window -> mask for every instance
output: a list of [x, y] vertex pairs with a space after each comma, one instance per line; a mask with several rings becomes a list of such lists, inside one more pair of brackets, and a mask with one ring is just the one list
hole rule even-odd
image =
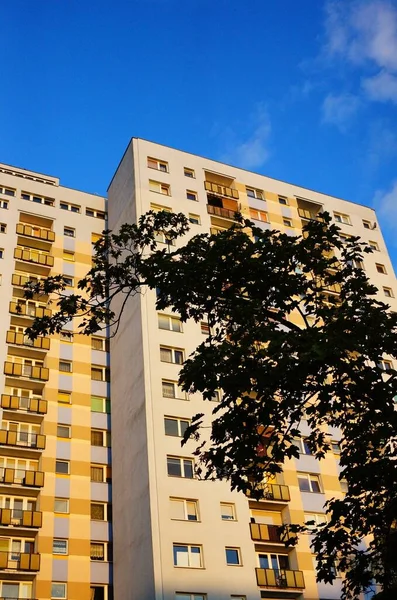
[[280, 196], [278, 198], [279, 204], [284, 205], [288, 205], [288, 199], [286, 197]]
[[225, 521], [236, 521], [236, 517], [235, 506], [233, 503], [226, 503], [222, 502], [220, 503], [221, 515], [221, 519]]
[[166, 244], [170, 246], [174, 246], [175, 244], [175, 240], [171, 238], [165, 233], [161, 231], [162, 232], [156, 232], [154, 236], [154, 239], [156, 242]]
[[6, 231], [7, 225], [3, 223], [0, 223], [0, 233], [6, 233]]
[[312, 453], [310, 447], [309, 447], [305, 438], [294, 439], [294, 444], [296, 445], [298, 449], [300, 454], [302, 454], [311, 455]]
[[376, 251], [379, 251], [379, 246], [377, 242], [373, 241], [369, 241], [368, 243], [371, 248]]
[[169, 213], [173, 212], [171, 211], [173, 210], [169, 207], [162, 205], [151, 203], [150, 204], [150, 210], [156, 213], [162, 212], [163, 211]]
[[0, 186], [0, 193], [6, 195], [10, 196], [15, 197], [15, 190], [11, 188], [3, 187], [5, 186]]
[[185, 167], [184, 170], [184, 174], [186, 177], [195, 178], [195, 171], [192, 169]]
[[392, 289], [388, 287], [383, 287], [383, 291], [385, 296], [390, 298], [394, 297]]
[[318, 475], [305, 473], [298, 473], [298, 478], [299, 488], [301, 492], [321, 493], [320, 479]]
[[68, 544], [67, 540], [61, 539], [55, 539], [54, 537], [53, 542], [53, 554], [63, 555], [67, 555], [68, 553]]
[[[22, 192], [21, 194], [21, 198], [25, 200], [34, 202], [35, 203], [43, 204], [49, 206], [54, 206], [55, 202], [56, 201], [52, 198], [45, 197], [33, 194], [26, 192]], [[16, 194], [11, 194], [14, 195]]]
[[63, 281], [66, 287], [74, 287], [74, 281], [73, 277], [68, 276], [64, 275], [62, 276], [63, 280]]
[[198, 201], [197, 192], [189, 190], [186, 190], [186, 198], [189, 200], [194, 201]]
[[210, 335], [210, 327], [208, 323], [203, 321], [200, 324], [201, 333], [204, 335]]
[[390, 371], [393, 369], [393, 365], [391, 361], [389, 360], [382, 360], [377, 363], [377, 367], [382, 370], [385, 371]]
[[91, 412], [106, 413], [110, 414], [110, 401], [109, 399], [104, 397], [92, 396], [91, 399]]
[[61, 330], [59, 336], [60, 334], [60, 340], [63, 342], [72, 342], [73, 340], [73, 332], [65, 330]]
[[97, 381], [104, 381], [108, 382], [110, 380], [109, 373], [109, 369], [105, 367], [99, 366], [92, 366], [91, 369], [91, 379]]
[[91, 481], [94, 482], [109, 482], [111, 478], [110, 473], [110, 467], [106, 467], [102, 465], [91, 465]]
[[91, 445], [93, 446], [104, 447], [110, 447], [110, 432], [108, 432], [104, 430], [98, 430], [92, 429], [91, 432]]
[[201, 594], [185, 592], [176, 592], [175, 596], [175, 600], [204, 600], [208, 599], [206, 594]]
[[107, 213], [105, 212], [90, 208], [86, 208], [86, 212], [85, 210], [86, 216], [88, 216], [93, 217], [105, 220], [107, 216]]
[[292, 221], [291, 219], [283, 218], [283, 222], [284, 226], [288, 227], [292, 227]]
[[105, 545], [104, 543], [96, 542], [91, 542], [90, 547], [90, 556], [91, 560], [101, 561], [105, 561]]
[[167, 184], [151, 180], [149, 180], [149, 187], [150, 191], [158, 193], [169, 196], [171, 195], [170, 190], [170, 186]]
[[71, 435], [71, 427], [67, 425], [57, 425], [57, 437], [70, 439]]
[[147, 166], [150, 168], [158, 170], [164, 172], [169, 172], [168, 162], [153, 158], [148, 157], [147, 160]]
[[183, 364], [184, 358], [184, 351], [180, 349], [163, 347], [164, 346], [160, 346], [160, 360], [163, 362], [178, 364], [180, 365]]
[[260, 221], [264, 222], [268, 222], [268, 216], [266, 212], [264, 211], [259, 210], [251, 208], [249, 210], [251, 219]]
[[92, 233], [91, 236], [91, 244], [93, 245], [97, 243], [98, 241], [102, 239], [102, 235], [97, 233]]
[[51, 586], [51, 598], [60, 599], [66, 599], [67, 588], [67, 584], [65, 583], [52, 583]]
[[91, 340], [91, 347], [93, 350], [104, 351], [108, 352], [109, 350], [109, 345], [108, 340], [107, 338], [99, 337], [92, 337]]
[[386, 269], [384, 265], [379, 263], [376, 263], [376, 268], [377, 272], [383, 274], [387, 274], [386, 271]]
[[362, 220], [363, 226], [363, 227], [367, 229], [371, 229], [371, 225], [370, 221], [364, 220]]
[[179, 317], [175, 317], [167, 315], [158, 314], [158, 328], [161, 329], [168, 330], [176, 332], [182, 332], [182, 323]]
[[348, 260], [347, 263], [351, 266], [357, 269], [360, 269], [365, 270], [363, 261], [355, 259], [351, 259], [353, 260]]
[[178, 498], [174, 498], [170, 497], [170, 511], [172, 520], [178, 520], [193, 521], [197, 522], [199, 520], [198, 513], [198, 501], [194, 500]]
[[60, 202], [60, 209], [70, 211], [76, 213], [80, 213], [81, 209], [81, 206], [65, 202]]
[[262, 200], [264, 199], [263, 192], [262, 190], [250, 188], [246, 187], [246, 192], [248, 197]]
[[168, 398], [172, 398], [176, 399], [187, 400], [186, 393], [178, 386], [177, 382], [174, 381], [162, 380], [162, 393], [163, 397]]
[[289, 569], [289, 561], [287, 555], [275, 554], [270, 554], [263, 552], [257, 553], [259, 567], [263, 569], [270, 569], [278, 571], [279, 570]]
[[184, 436], [184, 434], [190, 423], [188, 419], [183, 419], [175, 417], [164, 417], [165, 435], [169, 436], [182, 437]]
[[71, 373], [72, 371], [72, 362], [70, 361], [60, 360], [59, 363], [59, 371], [64, 372]]
[[334, 217], [337, 222], [349, 225], [351, 225], [350, 217], [348, 215], [340, 213], [334, 212]]
[[75, 260], [75, 253], [71, 251], [65, 250], [63, 250], [63, 260], [71, 262], [74, 262]]
[[343, 493], [347, 493], [348, 491], [348, 485], [346, 480], [342, 479], [341, 481], [340, 479], [340, 484], [341, 490]]
[[58, 474], [70, 475], [70, 465], [69, 461], [60, 460], [56, 460], [56, 464], [55, 471]]
[[219, 403], [221, 401], [222, 395], [221, 391], [219, 390], [215, 390], [214, 393], [211, 398], [209, 398], [210, 401]]
[[327, 524], [327, 519], [326, 514], [322, 513], [304, 513], [304, 522], [307, 528], [310, 529]]
[[105, 519], [105, 504], [95, 503], [91, 503], [91, 520], [95, 520], [104, 521]]
[[173, 548], [174, 566], [179, 567], [202, 568], [202, 550], [201, 546], [189, 545], [185, 545], [173, 544]]
[[4, 249], [2, 248], [0, 248], [0, 259], [3, 259], [4, 257]]
[[75, 236], [75, 229], [70, 227], [66, 227], [65, 225], [64, 230], [64, 236], [70, 237], [74, 238]]
[[189, 222], [196, 225], [200, 225], [201, 223], [201, 219], [199, 215], [197, 215], [189, 213]]
[[237, 566], [241, 565], [240, 548], [235, 548], [227, 547], [225, 548], [226, 560], [226, 564], [232, 566]]
[[54, 511], [55, 513], [68, 514], [69, 512], [69, 500], [65, 499], [57, 498], [55, 498], [54, 507]]
[[336, 454], [340, 454], [341, 450], [340, 445], [340, 443], [336, 441], [331, 441], [331, 448], [333, 453]]
[[59, 389], [57, 397], [59, 403], [70, 404], [71, 404], [71, 392], [64, 391], [60, 391]]
[[194, 464], [193, 459], [187, 458], [167, 456], [167, 470], [168, 476], [193, 479], [194, 475]]
[[4, 209], [8, 209], [8, 201], [4, 200], [0, 200], [0, 208]]

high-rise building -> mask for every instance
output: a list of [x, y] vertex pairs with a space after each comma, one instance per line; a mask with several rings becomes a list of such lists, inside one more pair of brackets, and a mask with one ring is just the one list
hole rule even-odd
[[[302, 440], [299, 459], [288, 460], [283, 474], [269, 484], [267, 499], [256, 503], [240, 493], [231, 492], [227, 482], [199, 482], [194, 475], [194, 442], [181, 448], [181, 436], [191, 417], [198, 412], [212, 413], [213, 403], [182, 392], [177, 384], [180, 365], [202, 340], [208, 329], [207, 323], [181, 322], [174, 313], [156, 311], [154, 290], [132, 298], [126, 307], [119, 332], [111, 342], [113, 455], [113, 504], [115, 600], [252, 600], [276, 598], [298, 598], [302, 600], [339, 599], [341, 594], [340, 578], [332, 586], [315, 582], [315, 557], [311, 552], [309, 535], [302, 536], [296, 548], [286, 549], [277, 532], [277, 525], [290, 522], [324, 521], [324, 501], [344, 494], [344, 482], [338, 479], [339, 431], [331, 430], [332, 448], [325, 460], [317, 461]], [[387, 302], [396, 310], [396, 283], [388, 253], [373, 209], [221, 163], [140, 139], [132, 139], [109, 186], [109, 227], [115, 231], [123, 222], [134, 222], [148, 210], [168, 210], [187, 214], [192, 230], [180, 244], [196, 233], [216, 231], [231, 227], [236, 209], [263, 228], [277, 228], [291, 235], [299, 234], [304, 224], [324, 210], [330, 212], [345, 237], [358, 234], [376, 250], [365, 258], [364, 269], [379, 291], [379, 299]], [[307, 425], [303, 424], [303, 435], [308, 433]]]
[[92, 244], [102, 232], [106, 215], [105, 198], [60, 186], [58, 178], [0, 164], [0, 310], [3, 317], [0, 326], [1, 351], [0, 506], [0, 597], [10, 599], [22, 598], [84, 600], [111, 600], [111, 533], [109, 419], [109, 357], [105, 333], [90, 337], [80, 335], [76, 324], [51, 337], [39, 337], [33, 342], [24, 334], [34, 316], [50, 315], [53, 308], [46, 297], [36, 297], [28, 301], [24, 297], [23, 284], [51, 275], [64, 275], [68, 294], [77, 289], [78, 282], [91, 266]]

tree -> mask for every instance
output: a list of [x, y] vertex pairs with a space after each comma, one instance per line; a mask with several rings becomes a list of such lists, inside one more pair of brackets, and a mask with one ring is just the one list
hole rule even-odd
[[[198, 475], [205, 479], [227, 479], [232, 487], [258, 499], [267, 494], [266, 479], [282, 471], [286, 460], [299, 455], [295, 440], [301, 437], [299, 426], [302, 419], [307, 419], [311, 432], [306, 441], [313, 455], [321, 461], [331, 446], [327, 426], [338, 427], [341, 433], [340, 456], [341, 476], [349, 486], [343, 499], [333, 498], [326, 503], [327, 525], [314, 527], [313, 549], [317, 555], [319, 579], [331, 583], [335, 577], [335, 563], [344, 575], [343, 598], [354, 599], [374, 582], [381, 585], [386, 595], [397, 591], [396, 537], [397, 511], [397, 416], [394, 399], [397, 394], [396, 372], [385, 358], [397, 358], [397, 315], [375, 297], [378, 290], [370, 283], [361, 267], [364, 255], [373, 251], [356, 237], [343, 241], [327, 213], [306, 225], [302, 236], [292, 237], [277, 231], [263, 230], [238, 215], [234, 226], [216, 235], [199, 234], [177, 249], [172, 243], [188, 231], [188, 222], [182, 214], [148, 212], [135, 224], [124, 224], [116, 234], [107, 231], [96, 245], [96, 261], [85, 279], [79, 282], [80, 294], [67, 295], [61, 275], [27, 287], [26, 296], [51, 293], [58, 311], [52, 316], [34, 320], [30, 336], [57, 332], [70, 320], [77, 317], [81, 331], [90, 335], [105, 325], [117, 330], [123, 311], [113, 312], [114, 300], [123, 296], [123, 305], [146, 286], [157, 290], [157, 309], [174, 309], [183, 320], [208, 321], [210, 333], [183, 365], [179, 380], [185, 390], [199, 391], [207, 401], [221, 388], [223, 398], [213, 411], [210, 439], [202, 438], [203, 414], [196, 415], [183, 440], [194, 436], [197, 442]], [[167, 249], [159, 249], [156, 241], [159, 231], [169, 242]], [[296, 524], [290, 528], [297, 532], [308, 530], [306, 525]]]

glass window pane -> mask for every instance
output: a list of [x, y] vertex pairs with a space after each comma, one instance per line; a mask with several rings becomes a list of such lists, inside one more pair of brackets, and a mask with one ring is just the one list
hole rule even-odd
[[187, 421], [181, 420], [180, 423], [180, 434], [183, 438], [185, 432], [189, 425], [189, 422]]
[[168, 475], [173, 476], [181, 477], [182, 476], [181, 467], [181, 463], [180, 459], [167, 457], [167, 467]]
[[170, 329], [169, 321], [169, 317], [168, 317], [164, 315], [158, 315], [158, 327], [161, 329], [166, 329], [166, 330]]
[[93, 503], [91, 505], [91, 519], [94, 520], [99, 520], [103, 521], [105, 516], [105, 508], [103, 504], [99, 504]]
[[91, 411], [96, 412], [103, 412], [104, 410], [104, 399], [99, 397], [91, 397]]
[[192, 548], [191, 546], [190, 561], [190, 566], [195, 567], [201, 567], [201, 549], [202, 548], [193, 546]]
[[226, 560], [227, 564], [232, 565], [238, 565], [239, 563], [239, 553], [237, 549], [227, 548], [226, 549]]
[[175, 356], [175, 363], [178, 364], [182, 364], [183, 362], [183, 352], [181, 351], [175, 350], [174, 354]]
[[186, 507], [187, 519], [191, 521], [196, 521], [198, 520], [197, 509], [197, 503], [192, 501], [186, 501]]
[[184, 500], [180, 499], [171, 499], [170, 502], [170, 507], [171, 519], [178, 520], [185, 520], [185, 504]]
[[162, 395], [165, 397], [171, 398], [175, 398], [176, 397], [175, 392], [175, 384], [171, 382], [167, 382], [163, 381], [162, 384]]
[[313, 476], [311, 479], [312, 491], [315, 492], [319, 493], [321, 491], [320, 488], [319, 482], [317, 478], [313, 478]]
[[185, 460], [183, 461], [184, 465], [184, 477], [187, 478], [193, 478], [193, 462], [189, 460]]
[[305, 477], [298, 477], [299, 487], [300, 491], [309, 492], [311, 491], [308, 479]]
[[177, 566], [181, 566], [185, 567], [189, 566], [189, 561], [188, 548], [189, 547], [185, 546], [174, 545], [173, 549], [174, 555], [174, 565]]
[[164, 348], [160, 348], [160, 360], [164, 362], [172, 362], [172, 353], [170, 349]]
[[165, 429], [165, 433], [166, 435], [175, 436], [179, 436], [178, 427], [178, 421], [175, 419], [166, 418], [164, 419]]

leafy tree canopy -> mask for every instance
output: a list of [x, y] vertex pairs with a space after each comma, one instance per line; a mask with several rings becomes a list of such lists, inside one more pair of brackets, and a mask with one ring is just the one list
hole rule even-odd
[[[317, 555], [319, 579], [329, 583], [335, 579], [335, 562], [343, 575], [343, 598], [354, 599], [374, 582], [381, 585], [385, 594], [397, 589], [396, 539], [397, 507], [397, 416], [394, 399], [397, 394], [396, 372], [391, 368], [385, 372], [381, 361], [386, 357], [397, 359], [397, 315], [376, 298], [377, 291], [360, 267], [364, 256], [373, 250], [356, 238], [344, 240], [326, 212], [321, 221], [308, 222], [302, 236], [294, 237], [272, 230], [264, 230], [239, 216], [233, 227], [216, 235], [196, 235], [184, 245], [172, 245], [189, 230], [185, 215], [149, 212], [140, 218], [138, 224], [124, 224], [117, 233], [106, 232], [96, 244], [96, 263], [78, 286], [82, 294], [67, 294], [61, 275], [27, 287], [27, 297], [50, 293], [57, 308], [53, 316], [35, 320], [30, 331], [31, 337], [60, 331], [72, 318], [78, 319], [81, 333], [92, 334], [106, 323], [116, 331], [126, 302], [145, 287], [157, 290], [157, 309], [173, 309], [183, 320], [207, 321], [211, 332], [184, 363], [179, 380], [185, 390], [199, 391], [207, 401], [222, 389], [221, 401], [214, 409], [210, 436], [203, 436], [203, 414], [196, 415], [185, 437], [197, 439], [198, 475], [205, 479], [228, 479], [232, 487], [258, 499], [267, 494], [267, 480], [280, 473], [288, 460], [299, 455], [295, 440], [301, 437], [299, 425], [305, 418], [312, 432], [305, 440], [315, 458], [322, 460], [330, 448], [329, 426], [340, 430], [340, 476], [349, 486], [344, 497], [340, 494], [326, 501], [327, 525], [314, 527], [313, 550]], [[156, 242], [160, 233], [169, 241], [167, 247]], [[290, 529], [301, 532], [306, 528], [298, 525]], [[113, 307], [122, 298], [121, 310]]]

